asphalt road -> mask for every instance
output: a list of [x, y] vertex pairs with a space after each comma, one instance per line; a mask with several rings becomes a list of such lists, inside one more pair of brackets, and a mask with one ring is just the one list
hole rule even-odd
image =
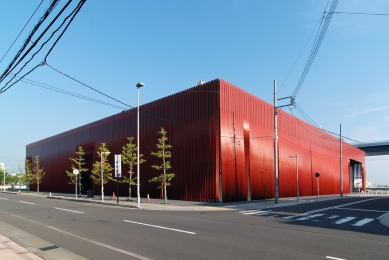
[[389, 211], [389, 197], [353, 197], [273, 208], [271, 211], [258, 209], [219, 211], [160, 211], [142, 210], [94, 204], [7, 194], [0, 194], [0, 220], [88, 259], [302, 259], [389, 259], [389, 229], [378, 222], [377, 218]]

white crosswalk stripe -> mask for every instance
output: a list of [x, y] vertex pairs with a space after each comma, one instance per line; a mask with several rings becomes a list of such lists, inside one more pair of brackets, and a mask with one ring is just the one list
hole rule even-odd
[[336, 224], [342, 224], [346, 222], [350, 221], [356, 218], [357, 217], [348, 217], [341, 219], [332, 223]]
[[365, 218], [365, 219], [359, 221], [351, 225], [356, 226], [362, 226], [374, 220], [374, 219], [369, 218]]
[[309, 215], [295, 220], [297, 220], [302, 221], [307, 220], [318, 217], [325, 215], [323, 214], [315, 214], [313, 215]]
[[242, 213], [244, 215], [252, 215], [256, 214], [255, 215], [264, 213], [268, 213], [269, 211], [253, 210], [249, 211], [243, 211], [239, 213]]
[[[283, 213], [282, 215], [278, 214], [273, 214], [276, 213], [271, 211], [273, 210], [250, 210], [246, 211], [242, 211], [238, 213], [245, 215], [249, 215], [262, 216], [272, 218], [295, 219], [293, 220], [300, 221], [307, 221], [311, 220], [316, 223], [319, 222], [323, 222], [323, 220], [333, 220], [341, 217], [338, 215], [333, 215], [325, 216], [325, 214], [314, 214], [310, 215], [306, 213], [286, 216]], [[360, 227], [371, 222], [375, 220], [376, 219], [370, 218], [365, 218], [363, 219], [358, 221], [350, 225]], [[357, 218], [355, 217], [348, 216], [337, 220], [338, 221], [331, 222], [332, 224], [336, 224], [338, 225], [346, 223], [355, 219]]]
[[300, 217], [302, 215], [293, 215], [284, 217], [282, 218], [286, 219], [291, 219], [296, 217]]

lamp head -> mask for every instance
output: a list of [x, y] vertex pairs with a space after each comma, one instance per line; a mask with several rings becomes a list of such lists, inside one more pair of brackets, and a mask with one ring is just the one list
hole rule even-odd
[[138, 82], [136, 85], [137, 89], [138, 88], [145, 86], [145, 84], [141, 82]]

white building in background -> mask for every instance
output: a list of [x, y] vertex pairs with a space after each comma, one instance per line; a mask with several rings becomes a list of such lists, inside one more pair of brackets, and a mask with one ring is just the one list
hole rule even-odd
[[3, 172], [5, 169], [4, 163], [0, 163], [0, 168]]
[[[355, 179], [354, 182], [354, 187], [357, 188], [362, 188], [362, 179]], [[366, 188], [368, 188], [372, 187], [372, 186], [371, 182], [366, 181]]]

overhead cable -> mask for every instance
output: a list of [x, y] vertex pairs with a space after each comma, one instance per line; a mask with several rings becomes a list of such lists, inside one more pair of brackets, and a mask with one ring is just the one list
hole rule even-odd
[[4, 58], [8, 53], [9, 51], [13, 46], [23, 31], [37, 11], [43, 2], [45, 0], [41, 0], [41, 1], [38, 6], [33, 13], [18, 35], [4, 55], [0, 61], [0, 64]]
[[116, 108], [124, 110], [126, 109], [128, 109], [121, 106], [113, 104], [99, 100], [95, 99], [85, 96], [55, 87], [50, 85], [39, 82], [25, 78], [24, 77], [21, 81], [28, 84], [32, 85], [49, 90], [57, 92], [64, 94], [82, 99], [93, 102], [97, 103]]
[[294, 92], [292, 96], [294, 97], [297, 95], [301, 88], [306, 78], [315, 58], [322, 42], [326, 33], [328, 27], [332, 18], [334, 10], [335, 10], [339, 0], [333, 0], [329, 10], [330, 10], [327, 14], [324, 20], [324, 23], [322, 27], [319, 35], [316, 41], [315, 41], [312, 49], [305, 67], [300, 79]]
[[[364, 13], [358, 12], [360, 13], [356, 12], [331, 12], [334, 14], [342, 14], [357, 15], [364, 15], [379, 16], [389, 16], [389, 14], [387, 13]], [[324, 13], [328, 13], [330, 12], [326, 12]]]
[[[14, 63], [16, 62], [21, 54], [27, 46], [31, 41], [32, 38], [35, 33], [50, 14], [58, 4], [59, 0], [53, 0], [48, 8], [45, 10], [44, 15], [40, 18], [38, 22], [30, 33], [29, 35], [20, 49], [15, 56], [6, 69], [0, 77], [0, 84], [4, 79], [4, 78], [8, 76], [8, 73], [12, 71], [11, 67], [15, 68]], [[44, 34], [52, 24], [55, 20], [53, 20], [53, 21], [38, 38], [27, 51], [19, 61], [18, 64], [26, 56], [37, 43]], [[66, 6], [72, 1], [70, 0]]]
[[289, 77], [291, 73], [301, 56], [309, 42], [312, 37], [312, 36], [316, 30], [322, 22], [324, 18], [324, 17], [322, 14], [318, 22], [312, 32], [309, 38], [305, 44], [303, 48], [297, 58], [295, 62], [289, 72], [281, 86], [279, 90], [278, 91], [280, 92], [285, 83]]
[[[65, 18], [61, 24], [51, 35], [48, 40], [45, 41], [41, 46], [38, 51], [34, 53], [30, 59], [23, 66], [18, 72], [13, 75], [12, 79], [5, 84], [0, 90], [0, 94], [4, 92], [17, 83], [22, 79], [33, 71], [40, 66], [46, 65], [45, 64], [46, 60], [49, 55], [55, 46], [61, 38], [81, 8], [82, 6], [85, 2], [85, 0], [81, 0], [78, 4], [76, 8]], [[22, 70], [34, 57], [38, 52], [40, 52], [43, 47], [59, 30], [66, 22], [70, 17], [70, 19], [61, 33], [57, 38], [46, 54], [44, 61], [34, 67], [29, 71], [19, 78], [19, 79], [8, 86], [8, 85]], [[59, 13], [55, 19], [57, 19], [58, 18], [60, 14]], [[64, 12], [65, 9], [60, 10]]]

